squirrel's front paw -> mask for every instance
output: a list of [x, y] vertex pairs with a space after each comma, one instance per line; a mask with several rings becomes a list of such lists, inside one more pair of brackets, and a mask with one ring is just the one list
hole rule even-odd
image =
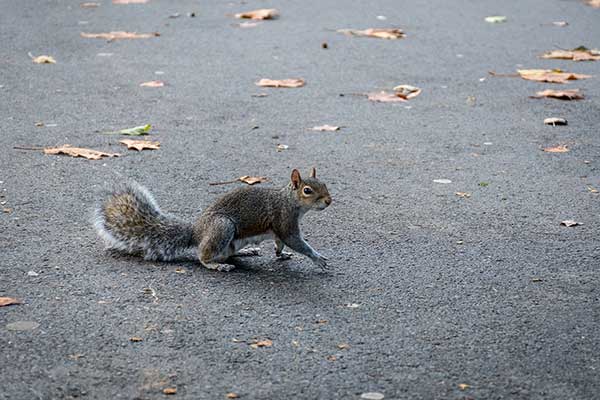
[[324, 271], [329, 269], [329, 267], [327, 264], [328, 259], [325, 257], [321, 255], [318, 255], [318, 256], [312, 259], [315, 264], [320, 267]]

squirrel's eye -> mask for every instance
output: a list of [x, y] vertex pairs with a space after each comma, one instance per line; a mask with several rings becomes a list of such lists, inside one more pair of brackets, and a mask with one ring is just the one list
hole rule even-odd
[[309, 195], [313, 193], [313, 190], [309, 187], [304, 187], [303, 192], [304, 194]]

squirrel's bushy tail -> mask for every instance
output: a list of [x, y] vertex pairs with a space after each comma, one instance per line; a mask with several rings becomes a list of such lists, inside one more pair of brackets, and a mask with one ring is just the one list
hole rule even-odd
[[153, 197], [147, 189], [133, 182], [129, 182], [114, 187], [96, 210], [95, 221], [95, 227], [99, 235], [106, 242], [107, 248], [141, 256], [148, 260], [171, 260], [185, 256], [196, 244], [193, 235], [193, 228], [191, 223], [184, 222], [175, 217], [162, 212]]

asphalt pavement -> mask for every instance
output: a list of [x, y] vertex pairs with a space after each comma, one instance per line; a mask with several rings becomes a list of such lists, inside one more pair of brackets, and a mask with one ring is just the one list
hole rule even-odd
[[[371, 391], [390, 399], [597, 399], [600, 395], [600, 168], [600, 62], [539, 59], [545, 50], [600, 47], [600, 11], [578, 0], [478, 1], [469, 0], [359, 1], [165, 1], [120, 5], [104, 0], [97, 7], [82, 8], [79, 1], [2, 1], [0, 16], [0, 297], [14, 297], [23, 304], [0, 307], [0, 399], [227, 399], [357, 399]], [[191, 261], [161, 263], [106, 253], [89, 220], [105, 185], [126, 176], [148, 187], [164, 210], [191, 220], [214, 199], [239, 184], [209, 186], [247, 174], [270, 177], [266, 185], [285, 186], [293, 167], [306, 174], [313, 165], [331, 192], [334, 204], [325, 211], [306, 215], [302, 225], [308, 242], [329, 259], [333, 271], [325, 274], [300, 255], [284, 262], [276, 261], [272, 244], [265, 242], [261, 257], [246, 259], [231, 273], [212, 272]], [[594, 77], [561, 85], [490, 75], [489, 71], [513, 76], [519, 68], [561, 69]], [[126, 137], [102, 133], [151, 123], [149, 139], [160, 141], [161, 149], [135, 152], [118, 143]], [[95, 161], [14, 148], [59, 146], [66, 144], [124, 155]], [[373, 103], [361, 94], [393, 88], [404, 83], [423, 89], [420, 95], [403, 103]], [[280, 18], [241, 28], [232, 13], [268, 7], [279, 9]], [[406, 31], [403, 39], [389, 40], [343, 35], [337, 29], [396, 28]], [[581, 89], [586, 99], [576, 101], [529, 98], [542, 89]], [[152, 38], [108, 41], [79, 35], [115, 31], [161, 34]], [[256, 87], [260, 78], [303, 78], [307, 85], [293, 89]], [[550, 116], [568, 119], [568, 126], [547, 126], [542, 121]], [[309, 129], [323, 123], [343, 127], [337, 132], [316, 132]], [[35, 64], [29, 56], [52, 55], [56, 64]], [[505, 23], [487, 23], [485, 16], [507, 16]], [[166, 82], [164, 87], [140, 87], [152, 79]], [[549, 153], [542, 149], [565, 145], [569, 152]], [[574, 219], [578, 226], [560, 225]]]

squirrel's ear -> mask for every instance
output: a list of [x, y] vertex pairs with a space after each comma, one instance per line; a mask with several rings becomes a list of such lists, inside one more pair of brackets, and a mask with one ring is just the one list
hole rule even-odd
[[296, 189], [300, 186], [301, 181], [301, 177], [299, 171], [296, 169], [295, 168], [292, 172], [291, 176], [291, 180], [293, 188]]
[[316, 178], [316, 169], [313, 167], [312, 166], [310, 173], [310, 177], [312, 178]]

